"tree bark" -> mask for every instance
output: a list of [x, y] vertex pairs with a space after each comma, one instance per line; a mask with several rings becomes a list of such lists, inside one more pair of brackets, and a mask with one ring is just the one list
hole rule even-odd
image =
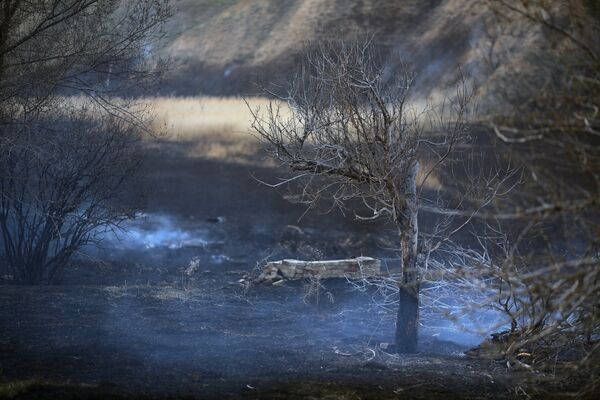
[[411, 167], [409, 178], [405, 180], [402, 186], [402, 195], [404, 199], [397, 222], [400, 232], [400, 238], [402, 254], [402, 263], [401, 267], [402, 277], [399, 283], [399, 305], [396, 324], [395, 346], [399, 353], [417, 353], [418, 341], [419, 295], [419, 281], [417, 271], [417, 262], [418, 224], [417, 220], [418, 212], [417, 202], [416, 181], [419, 165], [416, 160]]

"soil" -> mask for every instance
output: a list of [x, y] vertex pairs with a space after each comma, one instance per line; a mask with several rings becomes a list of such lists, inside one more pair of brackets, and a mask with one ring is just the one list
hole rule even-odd
[[[6, 283], [0, 289], [0, 397], [49, 399], [210, 398], [294, 399], [307, 398], [345, 399], [516, 398], [523, 393], [515, 390], [516, 376], [508, 372], [502, 362], [468, 358], [463, 354], [473, 343], [447, 330], [430, 316], [423, 315], [418, 354], [408, 356], [387, 353], [381, 344], [393, 340], [393, 314], [374, 306], [369, 292], [356, 292], [344, 280], [327, 282], [317, 295], [307, 298], [307, 282], [291, 282], [279, 287], [245, 285], [239, 281], [265, 259], [372, 256], [387, 258], [392, 269], [394, 264], [389, 231], [385, 224], [357, 222], [335, 211], [326, 214], [286, 202], [281, 193], [258, 183], [256, 179], [275, 181], [283, 172], [254, 163], [238, 164], [187, 156], [187, 143], [165, 142], [151, 148], [142, 181], [147, 193], [138, 218], [118, 240], [107, 236], [101, 250], [89, 249], [66, 270], [61, 284], [53, 286], [17, 286]], [[189, 277], [184, 271], [192, 257], [200, 257], [203, 266]]]

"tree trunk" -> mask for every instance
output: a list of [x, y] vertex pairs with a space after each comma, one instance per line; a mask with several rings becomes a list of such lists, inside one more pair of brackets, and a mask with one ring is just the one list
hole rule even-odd
[[402, 194], [404, 198], [404, 205], [401, 207], [397, 224], [399, 228], [402, 254], [402, 277], [399, 283], [399, 305], [397, 317], [395, 343], [398, 353], [416, 353], [417, 347], [419, 308], [419, 281], [417, 271], [417, 262], [418, 226], [417, 218], [418, 212], [416, 186], [416, 180], [419, 164], [415, 161], [412, 166], [410, 174], [402, 186]]

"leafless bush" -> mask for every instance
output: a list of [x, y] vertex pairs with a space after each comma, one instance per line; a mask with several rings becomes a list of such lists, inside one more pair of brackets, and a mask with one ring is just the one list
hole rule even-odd
[[[446, 257], [432, 259], [436, 269], [449, 278], [447, 285], [458, 290], [472, 286], [485, 296], [463, 312], [471, 312], [479, 303], [494, 307], [504, 317], [495, 329], [504, 331], [493, 336], [498, 355], [505, 358], [508, 366], [529, 370], [535, 380], [551, 380], [558, 384], [580, 382], [573, 394], [583, 396], [597, 393], [600, 383], [600, 259], [598, 255], [600, 240], [600, 154], [599, 150], [600, 64], [600, 23], [593, 2], [577, 1], [562, 2], [489, 0], [489, 4], [496, 14], [498, 22], [513, 29], [498, 29], [501, 35], [518, 35], [530, 28], [537, 29], [543, 39], [531, 52], [528, 71], [508, 71], [507, 83], [520, 90], [517, 96], [504, 91], [500, 93], [513, 108], [491, 117], [488, 125], [496, 138], [495, 150], [520, 168], [523, 183], [504, 202], [487, 205], [471, 216], [480, 223], [473, 231], [477, 246], [467, 246], [444, 240], [437, 250], [445, 253]], [[530, 390], [545, 390], [539, 385]], [[467, 213], [453, 212], [465, 218]]]
[[335, 302], [335, 298], [332, 292], [325, 287], [322, 282], [322, 278], [317, 274], [316, 275], [312, 275], [308, 278], [306, 280], [304, 287], [304, 293], [302, 299], [305, 304], [313, 303], [319, 308], [321, 301], [321, 297], [324, 297], [328, 302], [332, 304]]
[[137, 142], [140, 130], [147, 130], [148, 114], [142, 107], [114, 99], [116, 95], [138, 90], [164, 70], [165, 63], [151, 57], [151, 48], [161, 36], [161, 27], [170, 14], [167, 0], [146, 0], [133, 2], [104, 0], [25, 1], [21, 0], [5, 0], [0, 10], [0, 229], [2, 236], [0, 255], [8, 274], [20, 282], [41, 283], [54, 281], [72, 254], [95, 239], [100, 231], [114, 229], [128, 215], [116, 204], [139, 160]]
[[95, 241], [102, 234], [117, 227], [122, 220], [128, 217], [126, 210], [118, 208], [116, 203], [121, 195], [126, 181], [131, 176], [140, 160], [136, 144], [139, 134], [135, 128], [114, 117], [101, 115], [92, 116], [85, 110], [67, 110], [57, 112], [54, 119], [39, 121], [39, 125], [4, 133], [4, 141], [0, 147], [3, 155], [0, 159], [0, 188], [2, 195], [0, 199], [0, 225], [7, 271], [16, 281], [30, 283], [52, 282], [58, 277], [67, 260], [80, 248]]
[[[483, 304], [495, 310], [498, 318], [496, 323], [487, 327], [486, 332], [495, 332], [491, 341], [495, 349], [491, 357], [504, 359], [508, 367], [529, 371], [535, 381], [545, 380], [557, 383], [565, 382], [573, 384], [574, 378], [582, 380], [579, 395], [588, 394], [596, 390], [600, 327], [598, 295], [600, 291], [600, 271], [597, 256], [586, 258], [554, 258], [555, 254], [544, 256], [543, 252], [527, 249], [518, 239], [511, 243], [508, 235], [496, 235], [492, 238], [480, 233], [481, 247], [476, 249], [451, 246], [447, 249], [453, 254], [437, 268], [448, 276], [447, 285], [457, 292], [477, 291], [479, 298], [468, 297], [457, 315], [477, 316]], [[530, 390], [544, 391], [543, 387], [533, 385]]]

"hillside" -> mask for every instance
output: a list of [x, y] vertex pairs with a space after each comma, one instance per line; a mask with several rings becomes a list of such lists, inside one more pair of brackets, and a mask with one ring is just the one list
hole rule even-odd
[[213, 94], [222, 95], [258, 92], [256, 83], [282, 82], [292, 69], [302, 45], [320, 38], [349, 37], [356, 33], [369, 32], [385, 51], [397, 51], [413, 65], [418, 74], [417, 87], [423, 94], [429, 94], [443, 83], [451, 82], [459, 67], [480, 82], [488, 80], [501, 65], [493, 65], [491, 48], [510, 52], [512, 61], [518, 60], [528, 47], [528, 41], [493, 43], [490, 38], [494, 15], [481, 3], [468, 0], [295, 0], [240, 0], [204, 1], [182, 0], [176, 3], [178, 11], [169, 27], [166, 52], [177, 64], [167, 81], [163, 92], [180, 95]]
[[559, 38], [546, 31], [503, 19], [491, 10], [487, 2], [470, 0], [272, 0], [181, 0], [176, 3], [177, 12], [168, 28], [165, 54], [175, 61], [175, 66], [165, 82], [161, 94], [174, 95], [229, 95], [258, 93], [260, 85], [284, 83], [296, 64], [303, 44], [323, 38], [342, 38], [365, 32], [372, 34], [384, 53], [395, 51], [411, 64], [417, 74], [415, 85], [418, 93], [423, 96], [431, 95], [445, 85], [451, 84], [457, 76], [459, 69], [477, 82], [481, 91], [496, 107], [498, 100], [486, 95], [498, 89], [525, 92], [509, 83], [511, 73], [526, 73], [532, 76], [533, 81], [544, 74], [539, 71], [539, 58], [534, 53], [557, 47]]

